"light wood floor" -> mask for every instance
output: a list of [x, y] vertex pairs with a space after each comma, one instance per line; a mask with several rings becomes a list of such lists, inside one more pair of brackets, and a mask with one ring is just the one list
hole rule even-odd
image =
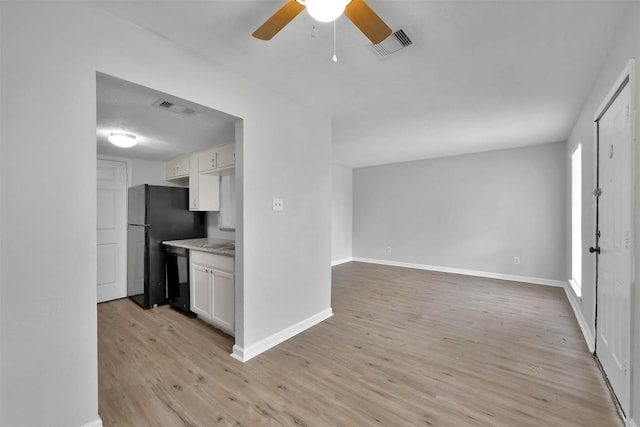
[[199, 320], [185, 317], [167, 306], [145, 311], [126, 299], [98, 305], [99, 367], [99, 406], [104, 426], [395, 426], [623, 426], [594, 359], [589, 353], [562, 289], [361, 263], [349, 263], [333, 268], [333, 317], [243, 365], [229, 356], [234, 340]]

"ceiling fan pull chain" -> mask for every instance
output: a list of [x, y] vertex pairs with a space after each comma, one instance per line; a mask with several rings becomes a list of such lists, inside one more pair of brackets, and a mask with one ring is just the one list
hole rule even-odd
[[311, 33], [311, 37], [314, 38], [316, 38], [318, 34], [318, 33], [315, 26], [316, 22], [314, 18], [313, 21], [313, 25]]
[[334, 63], [337, 63], [336, 46], [336, 23], [337, 19], [333, 21], [333, 55], [332, 59]]

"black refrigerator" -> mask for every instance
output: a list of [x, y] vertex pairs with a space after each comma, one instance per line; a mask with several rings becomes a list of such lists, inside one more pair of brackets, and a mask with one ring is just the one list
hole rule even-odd
[[143, 307], [148, 308], [167, 303], [167, 296], [163, 248], [162, 241], [206, 237], [205, 213], [189, 211], [188, 188], [157, 186], [145, 184], [129, 188], [128, 197], [127, 272], [127, 296]]

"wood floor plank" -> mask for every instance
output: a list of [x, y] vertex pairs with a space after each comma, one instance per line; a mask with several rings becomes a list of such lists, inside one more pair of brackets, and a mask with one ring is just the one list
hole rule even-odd
[[504, 281], [360, 263], [348, 263], [333, 268], [332, 289], [333, 317], [244, 364], [229, 357], [234, 339], [199, 320], [185, 316], [166, 306], [146, 311], [126, 299], [98, 305], [99, 395], [100, 413], [105, 427], [182, 426], [533, 426], [619, 427], [623, 425], [604, 381], [588, 349], [562, 289]]

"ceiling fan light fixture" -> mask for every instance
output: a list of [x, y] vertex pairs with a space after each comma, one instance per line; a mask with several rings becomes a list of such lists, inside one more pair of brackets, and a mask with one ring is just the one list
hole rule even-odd
[[320, 22], [332, 22], [342, 15], [346, 6], [350, 0], [305, 0], [306, 9], [313, 19]]
[[131, 134], [119, 132], [112, 132], [108, 138], [108, 141], [114, 145], [123, 148], [129, 148], [134, 146], [137, 144], [137, 140], [136, 136]]

